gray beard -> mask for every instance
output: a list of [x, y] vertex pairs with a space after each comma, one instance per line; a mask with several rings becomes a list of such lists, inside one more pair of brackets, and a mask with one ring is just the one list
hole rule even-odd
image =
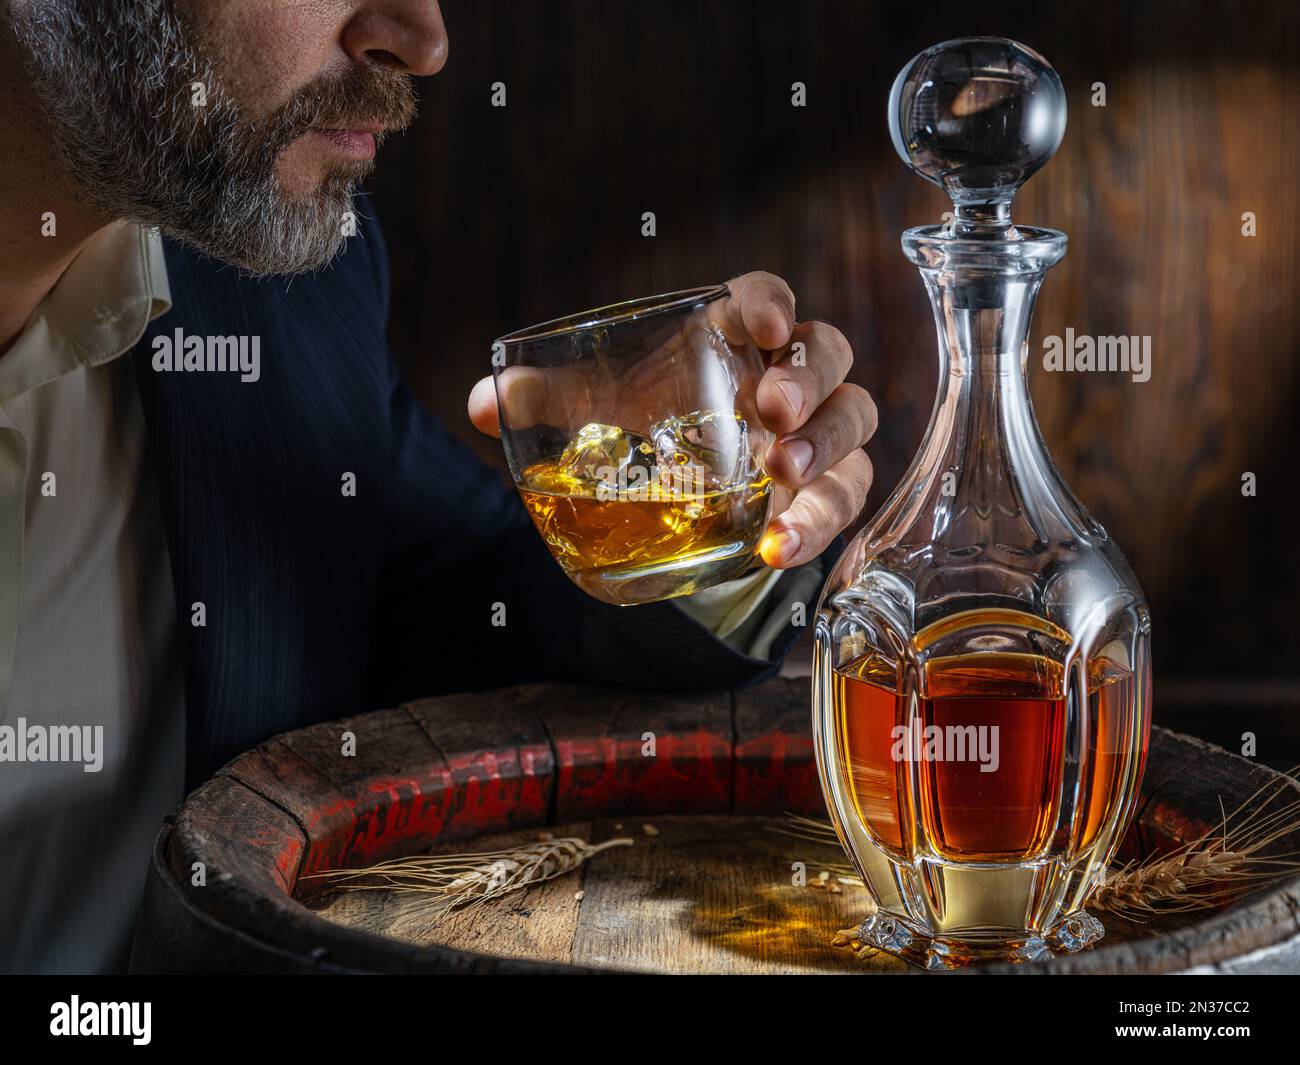
[[[357, 184], [371, 166], [360, 163], [334, 173], [311, 195], [291, 199], [281, 187], [274, 169], [279, 152], [300, 132], [301, 114], [273, 116], [259, 127], [239, 111], [168, 0], [19, 0], [11, 6], [13, 34], [30, 66], [30, 77], [69, 173], [89, 201], [108, 214], [156, 226], [203, 253], [257, 275], [298, 273], [323, 267], [343, 245]], [[196, 107], [194, 84], [202, 85], [207, 103]]]

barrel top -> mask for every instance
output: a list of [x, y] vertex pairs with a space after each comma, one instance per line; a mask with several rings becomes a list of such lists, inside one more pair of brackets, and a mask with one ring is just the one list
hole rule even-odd
[[[862, 972], [902, 968], [891, 958], [859, 960], [829, 940], [863, 917], [864, 889], [820, 890], [797, 884], [801, 862], [808, 878], [844, 859], [839, 850], [782, 835], [787, 812], [825, 817], [809, 733], [808, 681], [782, 678], [746, 692], [700, 696], [650, 695], [582, 685], [534, 685], [434, 699], [284, 734], [235, 759], [185, 801], [155, 864], [208, 929], [229, 929], [232, 951], [253, 940], [278, 957], [326, 957], [342, 968], [367, 971], [555, 970], [568, 967], [679, 972]], [[598, 841], [619, 833], [632, 836], [636, 845], [604, 852], [574, 872], [435, 923], [414, 900], [387, 892], [325, 892], [304, 874], [430, 851], [459, 852], [534, 842], [546, 831]], [[1098, 949], [1011, 970], [1077, 972], [1162, 971], [1221, 965], [1300, 935], [1300, 881], [1293, 880], [1222, 909], [1127, 927], [1106, 917], [1107, 937]], [[1296, 788], [1271, 770], [1194, 739], [1156, 728], [1138, 812], [1124, 847], [1135, 858], [1196, 837], [1268, 781]], [[202, 887], [189, 884], [196, 860], [210, 871]]]

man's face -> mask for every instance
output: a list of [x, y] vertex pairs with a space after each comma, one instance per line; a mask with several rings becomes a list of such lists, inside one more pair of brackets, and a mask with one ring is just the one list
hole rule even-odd
[[375, 146], [388, 130], [404, 128], [415, 115], [411, 76], [436, 73], [445, 60], [447, 42], [436, 0], [82, 0], [17, 0], [12, 14], [14, 32], [30, 63], [32, 80], [73, 179], [105, 212], [160, 225], [204, 252], [254, 273], [290, 273], [320, 267], [341, 247], [357, 183], [372, 169]]

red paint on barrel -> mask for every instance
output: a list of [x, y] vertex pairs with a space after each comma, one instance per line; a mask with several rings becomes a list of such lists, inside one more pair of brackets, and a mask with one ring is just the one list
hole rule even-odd
[[817, 771], [812, 740], [810, 735], [773, 731], [746, 739], [737, 745], [736, 754], [734, 812], [746, 814], [777, 814], [788, 812], [814, 816], [825, 816], [826, 812]]
[[655, 735], [653, 757], [643, 752], [647, 744], [640, 735], [615, 737], [603, 736], [557, 738], [556, 817], [560, 821], [638, 813], [726, 813], [731, 804], [731, 737], [704, 729], [677, 735]]
[[480, 832], [518, 827], [540, 826], [545, 822], [553, 778], [553, 761], [549, 746], [537, 744], [453, 755], [447, 759], [456, 788], [456, 800], [450, 826], [458, 833]]

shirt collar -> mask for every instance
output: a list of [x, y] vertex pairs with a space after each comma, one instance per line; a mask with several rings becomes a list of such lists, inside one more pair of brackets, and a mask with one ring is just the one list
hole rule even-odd
[[34, 312], [8, 352], [0, 360], [0, 403], [65, 375], [81, 366], [94, 367], [108, 363], [136, 345], [149, 322], [171, 308], [171, 298], [161, 237], [157, 229], [119, 220], [99, 230], [81, 250]]

